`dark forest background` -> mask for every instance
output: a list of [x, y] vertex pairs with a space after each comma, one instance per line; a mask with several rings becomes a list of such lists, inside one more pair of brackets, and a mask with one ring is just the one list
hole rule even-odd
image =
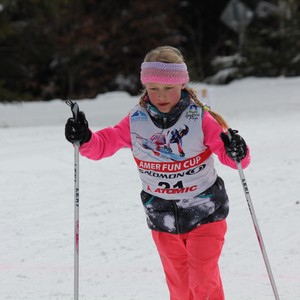
[[[240, 35], [222, 22], [220, 16], [230, 1], [226, 0], [181, 0], [131, 0], [0, 0], [0, 101], [31, 101], [36, 100], [93, 98], [98, 94], [110, 91], [122, 90], [134, 95], [140, 92], [141, 86], [139, 80], [140, 65], [146, 53], [157, 46], [170, 45], [177, 47], [183, 52], [188, 65], [192, 81], [220, 84], [225, 84], [235, 79], [250, 76], [266, 77], [279, 76], [300, 76], [300, 0], [277, 0], [271, 1], [239, 0], [253, 11], [253, 18], [243, 32], [243, 44]], [[259, 3], [263, 2], [269, 8], [264, 13], [257, 10]]]

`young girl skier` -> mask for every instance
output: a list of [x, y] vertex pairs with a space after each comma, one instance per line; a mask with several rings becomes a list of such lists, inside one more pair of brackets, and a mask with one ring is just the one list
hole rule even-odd
[[73, 117], [68, 119], [65, 128], [66, 139], [71, 143], [80, 142], [80, 154], [90, 159], [97, 160], [112, 156], [115, 152], [124, 147], [130, 147], [138, 169], [142, 184], [141, 200], [145, 210], [148, 224], [161, 259], [166, 278], [171, 300], [225, 300], [218, 264], [226, 231], [226, 218], [229, 210], [228, 199], [223, 180], [218, 176], [214, 166], [214, 153], [220, 162], [232, 168], [236, 168], [235, 160], [241, 162], [243, 169], [250, 164], [249, 150], [243, 138], [234, 130], [229, 129], [225, 120], [198, 100], [195, 92], [187, 86], [189, 79], [187, 67], [179, 50], [168, 45], [151, 50], [146, 56], [141, 66], [141, 81], [145, 89], [138, 104], [117, 125], [94, 132], [90, 130], [84, 113], [80, 111], [76, 122]]

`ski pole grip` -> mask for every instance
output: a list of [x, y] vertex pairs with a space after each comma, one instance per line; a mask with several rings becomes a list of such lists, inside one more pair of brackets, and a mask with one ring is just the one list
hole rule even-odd
[[227, 132], [228, 132], [228, 137], [230, 142], [232, 140], [231, 129], [229, 128]]
[[[230, 127], [228, 130], [227, 136], [228, 134], [229, 141], [231, 142], [233, 137], [231, 131], [232, 133], [232, 129]], [[236, 158], [234, 160], [236, 163], [238, 167], [240, 164], [240, 159]]]
[[68, 106], [70, 106], [73, 116], [74, 120], [77, 121], [79, 111], [79, 107], [77, 103], [78, 102], [74, 102], [70, 100], [67, 100], [65, 101]]

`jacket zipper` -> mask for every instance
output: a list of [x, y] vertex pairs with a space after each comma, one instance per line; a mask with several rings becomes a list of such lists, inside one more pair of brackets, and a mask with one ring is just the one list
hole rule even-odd
[[167, 127], [167, 117], [164, 117], [163, 120], [163, 129], [166, 129]]
[[178, 208], [175, 200], [171, 200], [172, 202], [172, 204], [174, 208], [174, 213], [175, 225], [177, 234], [180, 234], [179, 222], [178, 221]]
[[[174, 209], [174, 213], [175, 225], [177, 234], [180, 234], [180, 231], [178, 219], [178, 208], [175, 200], [171, 200], [172, 202], [173, 207]], [[167, 119], [165, 116], [163, 119], [163, 129], [167, 129]]]

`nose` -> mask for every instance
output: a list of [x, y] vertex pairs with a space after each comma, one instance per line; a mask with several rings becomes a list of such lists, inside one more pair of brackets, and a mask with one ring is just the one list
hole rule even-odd
[[163, 100], [165, 98], [165, 94], [163, 90], [159, 90], [157, 96], [159, 100]]

